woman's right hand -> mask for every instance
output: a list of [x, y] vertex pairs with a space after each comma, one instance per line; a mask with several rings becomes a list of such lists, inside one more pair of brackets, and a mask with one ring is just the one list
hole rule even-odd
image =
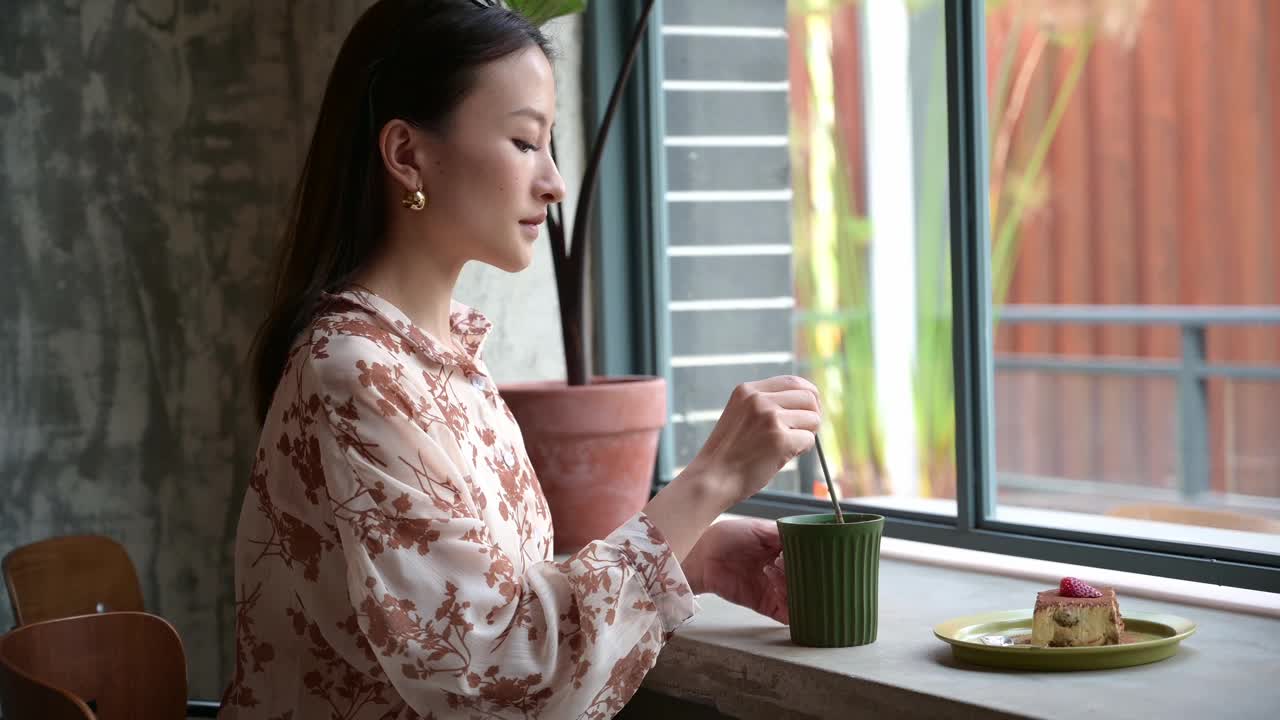
[[788, 462], [812, 448], [819, 428], [821, 408], [817, 389], [810, 381], [794, 376], [778, 376], [740, 385], [733, 391], [726, 407], [704, 446], [685, 470], [717, 484], [730, 506], [759, 492]]

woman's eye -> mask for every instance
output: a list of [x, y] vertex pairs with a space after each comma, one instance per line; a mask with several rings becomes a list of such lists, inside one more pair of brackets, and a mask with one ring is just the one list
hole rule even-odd
[[540, 149], [536, 146], [518, 139], [513, 140], [515, 145], [521, 152], [526, 153]]

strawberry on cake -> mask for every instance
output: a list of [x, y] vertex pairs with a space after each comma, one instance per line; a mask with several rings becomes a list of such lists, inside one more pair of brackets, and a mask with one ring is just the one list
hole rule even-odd
[[1124, 625], [1114, 589], [1106, 587], [1099, 590], [1076, 578], [1062, 578], [1059, 588], [1039, 592], [1034, 610], [1031, 641], [1033, 645], [1045, 647], [1075, 647], [1119, 644]]

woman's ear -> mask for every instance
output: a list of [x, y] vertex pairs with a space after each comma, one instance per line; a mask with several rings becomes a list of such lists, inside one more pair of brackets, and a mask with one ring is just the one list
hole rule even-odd
[[379, 135], [379, 148], [384, 167], [394, 181], [400, 185], [404, 192], [410, 192], [424, 187], [426, 182], [424, 168], [426, 156], [425, 138], [423, 132], [401, 119], [392, 119], [384, 125]]

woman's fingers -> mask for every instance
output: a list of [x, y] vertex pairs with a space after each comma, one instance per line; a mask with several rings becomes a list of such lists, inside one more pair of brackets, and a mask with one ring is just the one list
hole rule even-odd
[[747, 389], [763, 392], [775, 392], [791, 390], [802, 390], [812, 392], [815, 396], [819, 393], [817, 387], [807, 379], [792, 375], [781, 375], [750, 382], [744, 384]]
[[766, 485], [785, 464], [814, 446], [814, 433], [819, 430], [821, 408], [816, 389], [808, 380], [794, 376], [779, 376], [759, 381], [744, 383], [736, 387], [718, 421], [698, 454], [686, 469], [713, 479], [720, 485], [717, 494], [733, 498], [734, 502], [753, 495]]
[[747, 401], [757, 403], [761, 408], [776, 407], [810, 410], [817, 412], [821, 412], [821, 404], [818, 391], [812, 384], [799, 378], [795, 378], [796, 382], [780, 378], [772, 378], [768, 380], [742, 384], [737, 390]]
[[767, 583], [766, 596], [767, 609], [766, 614], [783, 624], [789, 624], [789, 616], [786, 591], [785, 574], [772, 563], [763, 568]]
[[791, 389], [779, 391], [760, 393], [759, 396], [771, 402], [777, 406], [789, 409], [799, 409], [817, 412], [821, 409], [817, 395], [811, 391], [800, 389]]
[[779, 410], [776, 414], [777, 419], [783, 428], [789, 430], [800, 430], [814, 433], [818, 431], [820, 425], [821, 417], [817, 412], [806, 410]]

